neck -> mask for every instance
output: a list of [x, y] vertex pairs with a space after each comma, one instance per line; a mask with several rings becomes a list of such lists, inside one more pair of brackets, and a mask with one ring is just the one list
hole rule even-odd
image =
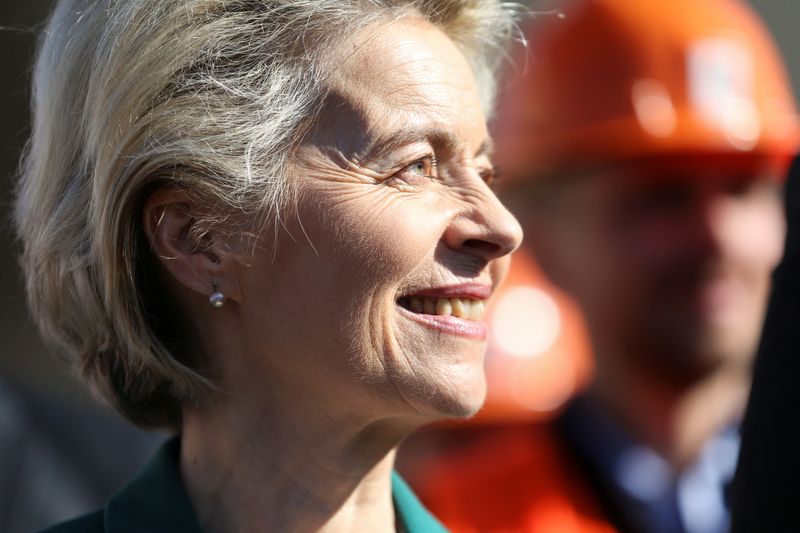
[[360, 420], [351, 413], [337, 412], [335, 408], [340, 402], [313, 401], [309, 395], [262, 386], [261, 390], [273, 390], [270, 398], [243, 393], [226, 396], [211, 407], [189, 410], [185, 413], [182, 431], [181, 467], [184, 482], [204, 531], [215, 532], [250, 531], [395, 531], [395, 520], [391, 494], [391, 474], [395, 447], [411, 429], [408, 424], [390, 420]]
[[628, 368], [612, 368], [600, 365], [593, 385], [589, 393], [591, 397], [606, 409], [637, 439], [657, 452], [679, 470], [695, 461], [703, 446], [711, 437], [739, 418], [743, 411], [749, 390], [749, 371], [739, 366], [732, 368], [720, 368], [695, 381], [677, 384], [657, 375]]

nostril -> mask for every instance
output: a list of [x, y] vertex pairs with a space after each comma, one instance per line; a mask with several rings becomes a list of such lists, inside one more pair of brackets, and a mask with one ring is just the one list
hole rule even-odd
[[501, 247], [497, 244], [489, 241], [478, 239], [467, 239], [463, 244], [464, 248], [492, 256], [498, 255], [501, 251]]
[[499, 202], [495, 197], [489, 198], [490, 206], [477, 205], [451, 220], [443, 236], [445, 244], [450, 248], [479, 258], [485, 261], [489, 261], [510, 253], [518, 246], [522, 238], [522, 231], [516, 220]]

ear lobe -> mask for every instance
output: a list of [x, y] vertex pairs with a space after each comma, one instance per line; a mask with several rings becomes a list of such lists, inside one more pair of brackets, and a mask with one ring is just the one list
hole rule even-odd
[[238, 285], [232, 271], [233, 258], [227, 252], [223, 242], [216, 242], [213, 234], [196, 235], [195, 218], [199, 210], [194, 201], [182, 191], [170, 188], [162, 188], [151, 194], [146, 200], [142, 212], [144, 232], [153, 253], [165, 268], [178, 283], [194, 292], [207, 296], [218, 290], [225, 294], [226, 298], [238, 300]]

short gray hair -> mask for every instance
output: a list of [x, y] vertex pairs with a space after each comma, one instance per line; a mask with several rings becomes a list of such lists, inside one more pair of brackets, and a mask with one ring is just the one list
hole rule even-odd
[[64, 350], [96, 392], [140, 426], [179, 426], [182, 405], [202, 399], [211, 385], [170, 336], [169, 314], [161, 307], [171, 305], [156, 281], [140, 221], [143, 199], [156, 188], [169, 185], [180, 188], [209, 209], [207, 218], [195, 222], [200, 231], [234, 223], [276, 220], [292, 201], [291, 183], [283, 178], [292, 153], [323, 108], [331, 51], [347, 37], [374, 23], [409, 16], [423, 17], [446, 33], [465, 55], [475, 73], [487, 113], [492, 104], [496, 67], [513, 27], [514, 5], [491, 0], [67, 0], [59, 2], [43, 35], [33, 77], [33, 130], [19, 176], [14, 219], [23, 247], [22, 261], [30, 309], [44, 337]]

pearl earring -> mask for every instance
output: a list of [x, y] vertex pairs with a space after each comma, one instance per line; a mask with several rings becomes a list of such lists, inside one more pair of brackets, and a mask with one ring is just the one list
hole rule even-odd
[[218, 291], [215, 283], [212, 283], [212, 287], [214, 292], [209, 296], [209, 302], [211, 306], [215, 308], [219, 308], [223, 306], [225, 302], [226, 298], [222, 292]]

